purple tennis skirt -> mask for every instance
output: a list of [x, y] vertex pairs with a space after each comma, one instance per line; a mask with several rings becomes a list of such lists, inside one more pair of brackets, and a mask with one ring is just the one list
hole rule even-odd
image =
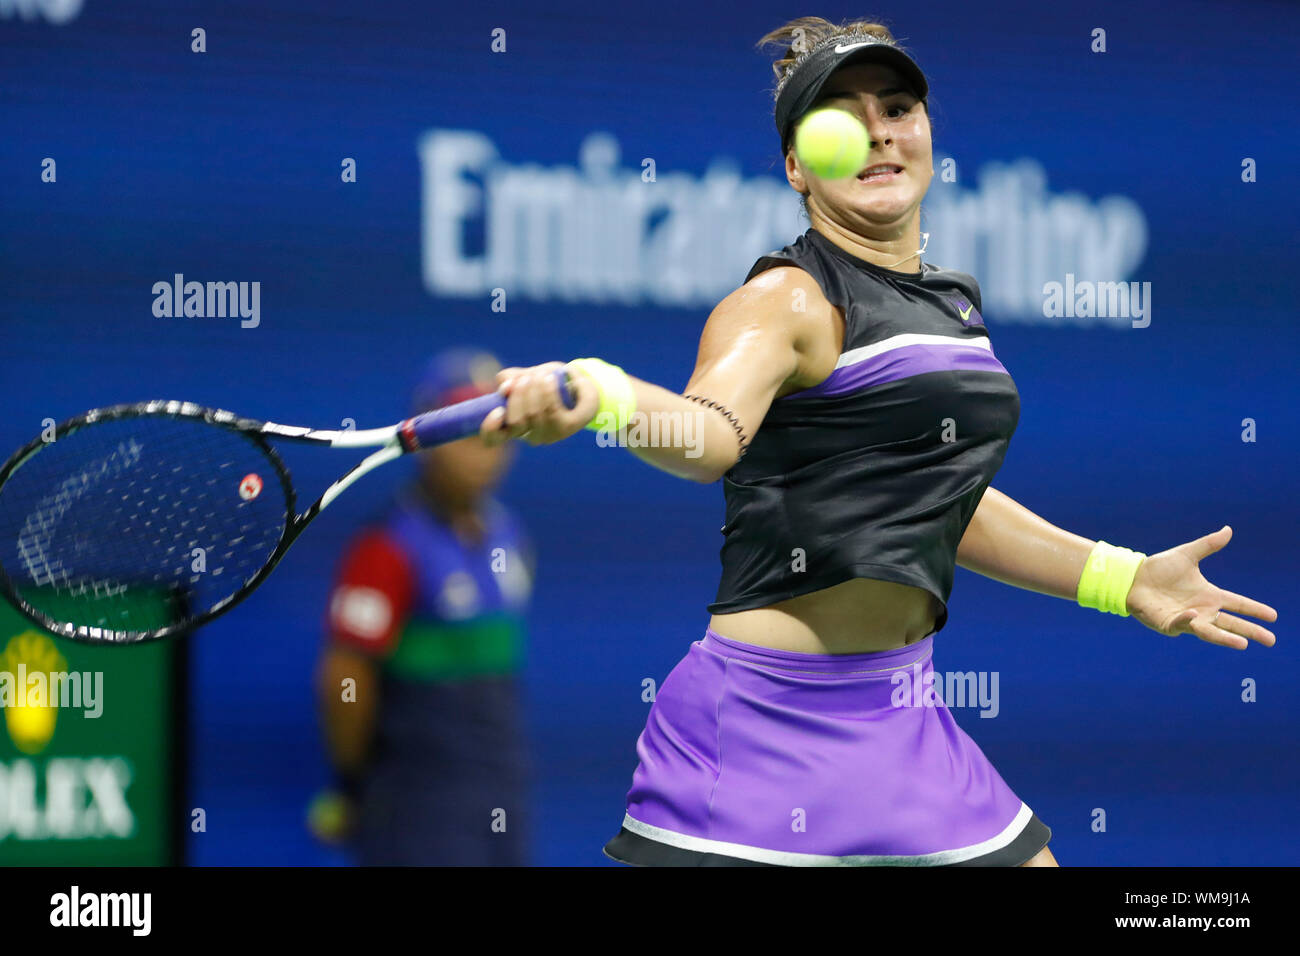
[[638, 760], [621, 830], [603, 849], [611, 859], [636, 865], [931, 866], [1016, 866], [1032, 858], [1049, 840], [1052, 832], [1009, 787], [938, 696], [928, 704], [897, 706], [899, 686], [932, 673], [932, 635], [898, 650], [848, 655], [818, 655], [783, 651], [737, 642], [708, 629], [661, 685], [637, 745]]

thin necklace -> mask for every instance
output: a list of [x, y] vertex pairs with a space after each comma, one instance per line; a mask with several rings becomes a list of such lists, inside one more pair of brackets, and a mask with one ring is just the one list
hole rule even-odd
[[921, 247], [915, 252], [883, 268], [892, 268], [900, 263], [917, 256], [923, 254], [928, 244], [929, 233], [922, 233], [923, 242]]

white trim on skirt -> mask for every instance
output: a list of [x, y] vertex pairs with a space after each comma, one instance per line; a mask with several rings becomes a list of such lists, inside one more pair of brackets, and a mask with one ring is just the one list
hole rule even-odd
[[624, 828], [645, 838], [682, 849], [707, 853], [714, 853], [751, 861], [786, 866], [938, 866], [962, 862], [1000, 850], [1009, 844], [1022, 832], [1033, 816], [1031, 809], [1022, 801], [1019, 811], [1009, 825], [997, 835], [979, 843], [960, 848], [913, 855], [861, 855], [839, 856], [781, 851], [691, 836], [641, 822], [626, 814], [623, 823]]

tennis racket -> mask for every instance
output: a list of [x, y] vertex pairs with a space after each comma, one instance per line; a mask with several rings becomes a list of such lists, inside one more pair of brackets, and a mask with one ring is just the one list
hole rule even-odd
[[[57, 635], [85, 643], [133, 643], [185, 634], [233, 608], [264, 582], [298, 536], [341, 493], [368, 472], [407, 453], [477, 434], [484, 418], [507, 400], [496, 392], [440, 408], [385, 428], [335, 431], [280, 425], [180, 401], [153, 401], [92, 410], [55, 427], [52, 440], [35, 438], [0, 467], [0, 593], [30, 620]], [[342, 448], [378, 447], [332, 484], [309, 508], [298, 514], [292, 478], [271, 441], [306, 443]], [[573, 408], [577, 398], [563, 369], [556, 372], [557, 389], [566, 407]]]

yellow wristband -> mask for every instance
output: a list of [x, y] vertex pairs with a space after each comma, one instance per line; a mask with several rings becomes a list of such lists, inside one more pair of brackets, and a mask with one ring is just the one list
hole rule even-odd
[[636, 410], [635, 394], [630, 379], [622, 369], [597, 358], [584, 358], [571, 361], [568, 366], [584, 373], [596, 384], [600, 399], [598, 408], [592, 419], [584, 426], [588, 430], [598, 431], [605, 430], [620, 432], [625, 428]]
[[1128, 616], [1126, 600], [1139, 567], [1148, 555], [1125, 548], [1110, 545], [1103, 541], [1098, 541], [1088, 558], [1078, 584], [1077, 599], [1079, 605], [1122, 616]]

